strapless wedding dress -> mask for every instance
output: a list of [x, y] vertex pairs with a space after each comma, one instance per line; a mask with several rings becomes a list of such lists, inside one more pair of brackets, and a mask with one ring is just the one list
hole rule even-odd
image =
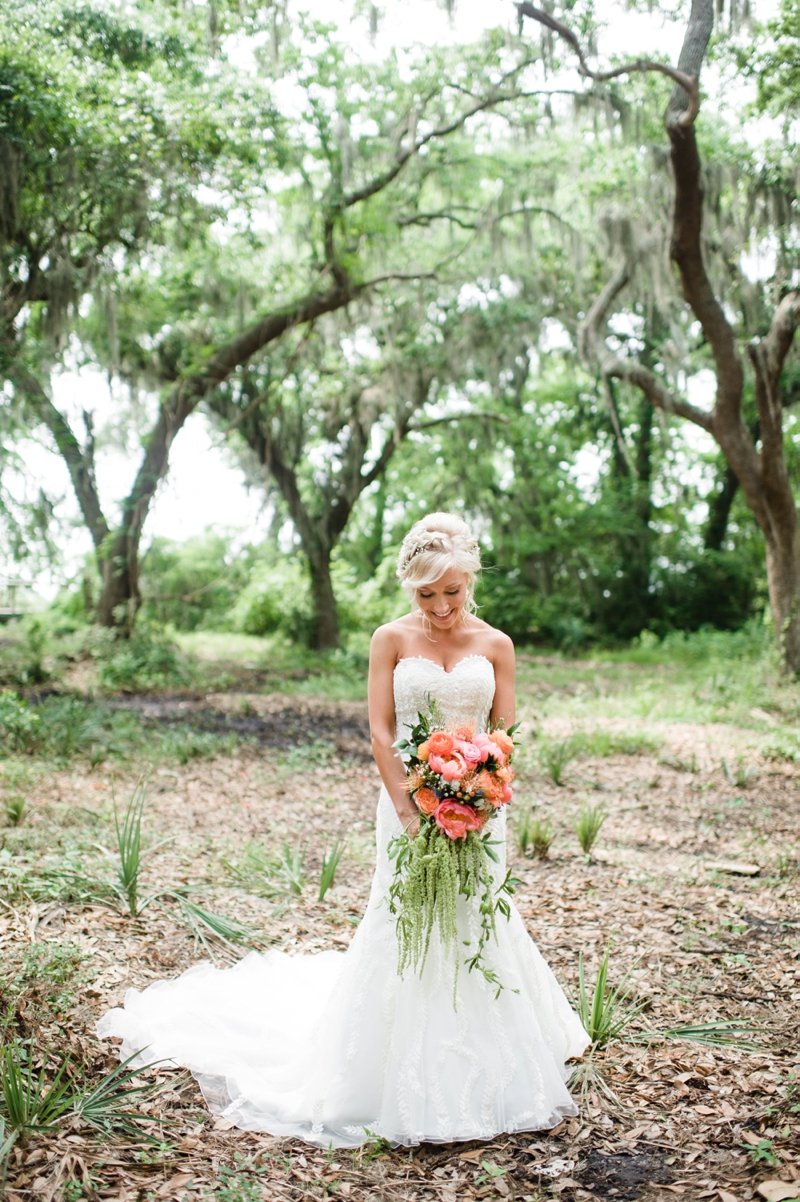
[[[382, 788], [377, 809], [377, 863], [367, 909], [347, 951], [291, 956], [283, 952], [251, 953], [227, 970], [202, 962], [174, 980], [157, 982], [142, 992], [128, 990], [123, 1007], [108, 1011], [97, 1024], [100, 1037], [122, 1037], [121, 1057], [138, 1053], [136, 1064], [167, 1060], [190, 1069], [213, 1112], [231, 1120], [237, 1127], [299, 1138], [323, 1146], [357, 1146], [372, 1133], [399, 1145], [491, 1138], [499, 1133], [550, 1128], [578, 1111], [565, 1085], [565, 1061], [583, 1053], [588, 1036], [513, 908], [509, 922], [498, 914], [496, 943], [491, 942], [483, 955], [506, 988], [500, 994], [478, 973], [459, 967], [454, 1010], [452, 954], [445, 955], [434, 934], [423, 974], [398, 977], [396, 931], [385, 900], [394, 870], [386, 846], [402, 829], [388, 794]], [[493, 667], [485, 657], [469, 655], [448, 672], [424, 657], [402, 659], [393, 674], [398, 737], [409, 729], [431, 696], [439, 702], [449, 726], [472, 722], [486, 729], [495, 688]], [[459, 934], [468, 939], [478, 929], [474, 902], [459, 897]], [[505, 811], [492, 820], [501, 863], [493, 868], [498, 885], [505, 875]]]

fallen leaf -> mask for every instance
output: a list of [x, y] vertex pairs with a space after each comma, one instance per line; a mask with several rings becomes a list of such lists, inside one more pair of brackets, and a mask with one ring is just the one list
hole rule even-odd
[[727, 1191], [720, 1189], [718, 1192], [721, 1202], [739, 1202], [739, 1199], [734, 1195]]
[[696, 1113], [701, 1115], [708, 1116], [716, 1115], [717, 1111], [704, 1105], [695, 1105], [693, 1108]]
[[719, 861], [706, 863], [706, 870], [720, 872], [728, 874], [750, 876], [750, 877], [757, 876], [760, 872], [760, 867], [757, 865], [732, 861]]
[[156, 1196], [164, 1198], [174, 1194], [193, 1180], [193, 1174], [181, 1173], [176, 1175], [168, 1181], [163, 1184], [156, 1192]]
[[797, 1184], [787, 1182], [777, 1179], [771, 1179], [758, 1184], [757, 1193], [768, 1202], [785, 1202], [796, 1199], [800, 1196]]

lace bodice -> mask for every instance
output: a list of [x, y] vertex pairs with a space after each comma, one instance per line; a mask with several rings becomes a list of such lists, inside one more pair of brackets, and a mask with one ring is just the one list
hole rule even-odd
[[478, 729], [485, 730], [488, 723], [495, 690], [494, 668], [491, 662], [483, 655], [471, 655], [461, 659], [449, 673], [437, 663], [424, 657], [407, 657], [398, 661], [394, 673], [394, 692], [397, 738], [407, 737], [420, 712], [426, 713], [429, 696], [438, 701], [448, 725], [475, 723]]

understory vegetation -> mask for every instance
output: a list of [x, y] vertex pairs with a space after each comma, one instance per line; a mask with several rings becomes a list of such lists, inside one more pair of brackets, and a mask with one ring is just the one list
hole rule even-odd
[[[94, 1022], [130, 988], [176, 973], [203, 956], [228, 965], [251, 950], [345, 948], [367, 900], [372, 865], [377, 777], [370, 758], [362, 673], [342, 700], [340, 652], [322, 657], [284, 643], [244, 636], [193, 634], [192, 650], [175, 651], [180, 671], [155, 693], [101, 692], [99, 662], [57, 656], [45, 639], [41, 662], [47, 687], [6, 689], [0, 698], [0, 996], [2, 1015], [0, 1170], [14, 1193], [50, 1191], [67, 1202], [119, 1185], [189, 1199], [220, 1195], [257, 1199], [321, 1197], [334, 1180], [360, 1200], [390, 1186], [403, 1199], [442, 1164], [465, 1197], [507, 1197], [504, 1185], [543, 1199], [568, 1176], [588, 1187], [640, 1167], [645, 1179], [701, 1189], [710, 1169], [732, 1194], [782, 1173], [798, 1129], [794, 1006], [800, 994], [797, 939], [799, 687], [780, 673], [775, 650], [757, 629], [669, 637], [579, 660], [552, 653], [520, 655], [518, 781], [510, 821], [509, 855], [523, 919], [583, 1016], [593, 1044], [571, 1077], [583, 1112], [549, 1137], [515, 1137], [456, 1151], [421, 1148], [409, 1158], [381, 1145], [317, 1156], [309, 1147], [214, 1127], [191, 1078], [162, 1066], [134, 1070], [94, 1037]], [[89, 665], [95, 672], [96, 699], [69, 693], [68, 680]]]

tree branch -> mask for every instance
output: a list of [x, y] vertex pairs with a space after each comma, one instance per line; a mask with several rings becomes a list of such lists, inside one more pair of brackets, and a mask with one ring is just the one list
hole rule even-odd
[[754, 368], [756, 384], [755, 389], [760, 425], [762, 476], [779, 460], [783, 461], [782, 450], [783, 429], [782, 420], [782, 400], [780, 388], [780, 377], [785, 359], [800, 321], [800, 292], [794, 291], [784, 297], [774, 315], [769, 333], [764, 339], [752, 341], [747, 348]]
[[26, 371], [17, 381], [32, 407], [52, 434], [59, 451], [67, 466], [77, 499], [96, 550], [100, 549], [109, 533], [109, 528], [102, 511], [94, 471], [93, 457], [91, 451], [92, 441], [91, 424], [87, 422], [88, 448], [84, 451], [66, 419], [51, 401], [38, 381]]
[[383, 173], [375, 177], [362, 187], [344, 195], [339, 207], [343, 209], [348, 208], [369, 198], [384, 188], [396, 178], [407, 161], [415, 155], [432, 140], [445, 137], [463, 127], [467, 120], [478, 113], [506, 101], [519, 98], [520, 92], [501, 93], [500, 89], [507, 81], [517, 75], [536, 60], [531, 59], [524, 61], [505, 74], [487, 96], [480, 99], [447, 124], [438, 126], [419, 138], [415, 138], [407, 148], [399, 150], [394, 164]]
[[[617, 298], [631, 278], [635, 259], [630, 254], [606, 284], [592, 305], [578, 332], [578, 354], [585, 364], [596, 363], [604, 380], [604, 388], [608, 388], [607, 381], [612, 378], [622, 380], [639, 388], [653, 405], [663, 411], [683, 417], [713, 434], [713, 415], [675, 397], [658, 375], [633, 360], [625, 360], [609, 352], [605, 346], [604, 333], [609, 313]], [[619, 441], [622, 437], [617, 420], [614, 427]], [[620, 443], [621, 452], [629, 459], [627, 447]]]
[[685, 94], [688, 103], [676, 118], [678, 124], [684, 127], [691, 125], [698, 115], [700, 102], [698, 79], [698, 72], [689, 74], [684, 71], [650, 60], [639, 59], [605, 72], [594, 72], [588, 65], [579, 41], [568, 27], [551, 15], [535, 7], [526, 0], [522, 0], [515, 5], [521, 16], [528, 16], [555, 32], [572, 47], [579, 60], [580, 74], [597, 82], [606, 82], [625, 74], [652, 72], [660, 73], [672, 79]]

